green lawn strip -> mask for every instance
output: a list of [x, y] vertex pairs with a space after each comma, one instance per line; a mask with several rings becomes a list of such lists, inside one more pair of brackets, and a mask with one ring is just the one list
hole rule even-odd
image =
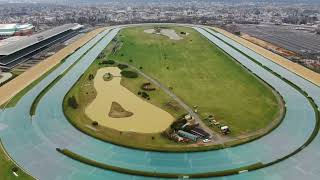
[[238, 168], [223, 171], [219, 171], [202, 173], [193, 173], [189, 174], [177, 173], [165, 173], [145, 171], [135, 170], [124, 168], [119, 167], [103, 163], [98, 162], [87, 158], [73, 152], [67, 149], [61, 149], [57, 148], [56, 150], [61, 153], [68, 157], [88, 165], [103, 169], [131, 175], [150, 177], [167, 178], [187, 178], [185, 177], [194, 178], [217, 177], [237, 174], [242, 171], [249, 171], [252, 169], [256, 169], [263, 165], [262, 163], [258, 163]]
[[[3, 147], [3, 145], [0, 138], [0, 141], [0, 179], [3, 180], [12, 180], [16, 179], [27, 180], [33, 180], [34, 178], [24, 172], [25, 171], [16, 165], [18, 163], [13, 162], [8, 154]], [[17, 177], [13, 174], [13, 170], [16, 169], [17, 171], [18, 177]]]
[[123, 45], [116, 53], [109, 55], [110, 59], [116, 60], [136, 67], [154, 79], [158, 80], [167, 87], [173, 87], [172, 91], [187, 104], [191, 107], [195, 105], [199, 105], [199, 114], [201, 118], [205, 118], [210, 114], [214, 114], [216, 119], [223, 124], [229, 125], [232, 130], [231, 136], [241, 135], [250, 133], [267, 126], [277, 115], [279, 110], [275, 95], [253, 76], [239, 65], [230, 57], [211, 44], [198, 33], [192, 29], [188, 28], [178, 27], [173, 28], [178, 32], [183, 31], [190, 33], [180, 41], [169, 40], [168, 37], [144, 33], [144, 27], [138, 27], [121, 30], [119, 38]]

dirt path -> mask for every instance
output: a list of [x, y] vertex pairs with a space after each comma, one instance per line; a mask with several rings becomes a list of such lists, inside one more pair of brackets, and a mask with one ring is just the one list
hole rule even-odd
[[242, 38], [228, 32], [219, 28], [213, 28], [213, 29], [224, 35], [237, 42], [256, 52], [265, 57], [269, 59], [283, 67], [296, 74], [302, 77], [319, 86], [320, 86], [320, 74], [313, 71], [300, 65], [289, 60], [261, 47], [250, 42]]
[[104, 28], [99, 28], [88, 33], [78, 40], [69, 45], [56, 53], [52, 56], [42, 61], [36, 65], [20, 75], [4, 85], [0, 87], [0, 105], [5, 103], [30, 84], [34, 81], [40, 77], [52, 68], [59, 63], [69, 55], [71, 54], [77, 49], [82, 46], [98, 34], [104, 30]]
[[152, 34], [160, 34], [168, 37], [169, 39], [174, 40], [179, 40], [183, 39], [182, 37], [177, 34], [175, 30], [171, 29], [161, 29], [159, 33], [154, 33], [157, 31], [154, 29], [148, 29], [144, 30], [145, 33]]

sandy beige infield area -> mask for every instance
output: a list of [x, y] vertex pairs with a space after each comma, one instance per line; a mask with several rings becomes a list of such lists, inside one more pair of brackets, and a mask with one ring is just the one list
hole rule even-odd
[[222, 34], [247, 47], [252, 50], [269, 59], [282, 66], [292, 72], [306, 79], [319, 86], [320, 86], [320, 74], [306, 68], [283, 57], [263, 48], [248, 41], [242, 38], [228, 32], [219, 28], [212, 28]]
[[[163, 131], [168, 128], [175, 118], [167, 112], [147, 102], [131, 92], [120, 84], [121, 78], [120, 74], [121, 70], [116, 67], [106, 67], [98, 70], [94, 80], [94, 86], [97, 92], [97, 95], [93, 102], [89, 104], [85, 111], [85, 112], [89, 118], [97, 122], [101, 125], [118, 130], [123, 131], [129, 131], [143, 133], [152, 133], [159, 132]], [[134, 113], [131, 116], [122, 118], [113, 118], [109, 116], [110, 111], [112, 102], [116, 102], [126, 111]], [[106, 73], [110, 73], [113, 75], [113, 79], [108, 81], [104, 81], [103, 77]]]
[[36, 65], [20, 75], [4, 85], [0, 87], [0, 105], [3, 104], [9, 100], [19, 92], [29, 85], [31, 83], [42, 76], [44, 74], [52, 68], [59, 63], [69, 55], [73, 53], [76, 49], [82, 46], [94, 37], [105, 29], [106, 28], [99, 28], [88, 33], [79, 39], [68, 46], [64, 48], [48, 58], [42, 61]]

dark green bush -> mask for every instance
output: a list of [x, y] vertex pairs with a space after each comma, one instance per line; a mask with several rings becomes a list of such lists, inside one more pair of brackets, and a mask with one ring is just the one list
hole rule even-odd
[[13, 167], [12, 170], [14, 172], [18, 172], [19, 168], [17, 167]]
[[94, 75], [92, 74], [90, 74], [88, 78], [89, 80], [90, 81], [94, 79]]
[[102, 61], [101, 64], [107, 64], [111, 65], [115, 64], [115, 61], [113, 60], [104, 60], [106, 61]]
[[138, 73], [137, 73], [133, 71], [123, 71], [125, 70], [121, 71], [121, 75], [127, 78], [137, 78], [138, 77]]
[[76, 98], [73, 96], [72, 96], [68, 98], [68, 105], [74, 109], [77, 109], [78, 108], [78, 104]]
[[145, 93], [147, 92], [142, 92], [141, 95], [142, 97], [147, 99], [148, 97], [149, 99], [149, 94]]
[[117, 67], [121, 69], [129, 68], [128, 67], [128, 65], [124, 64], [118, 64]]
[[94, 126], [98, 126], [99, 125], [97, 121], [93, 121], [92, 124]]

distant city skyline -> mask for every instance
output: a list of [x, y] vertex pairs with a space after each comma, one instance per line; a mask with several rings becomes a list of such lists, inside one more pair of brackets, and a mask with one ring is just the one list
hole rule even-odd
[[320, 4], [319, 0], [0, 0], [1, 3], [57, 3], [61, 4], [70, 5], [73, 3], [88, 4], [96, 4], [111, 3], [115, 3], [119, 4], [122, 3], [127, 3], [123, 5], [132, 4], [140, 4], [151, 3], [155, 4], [170, 3], [194, 3], [194, 4], [198, 2], [200, 3], [204, 3], [217, 2], [227, 4], [235, 4], [256, 3], [256, 4], [263, 3], [271, 3], [276, 4], [280, 3], [301, 4], [301, 3], [306, 4]]

